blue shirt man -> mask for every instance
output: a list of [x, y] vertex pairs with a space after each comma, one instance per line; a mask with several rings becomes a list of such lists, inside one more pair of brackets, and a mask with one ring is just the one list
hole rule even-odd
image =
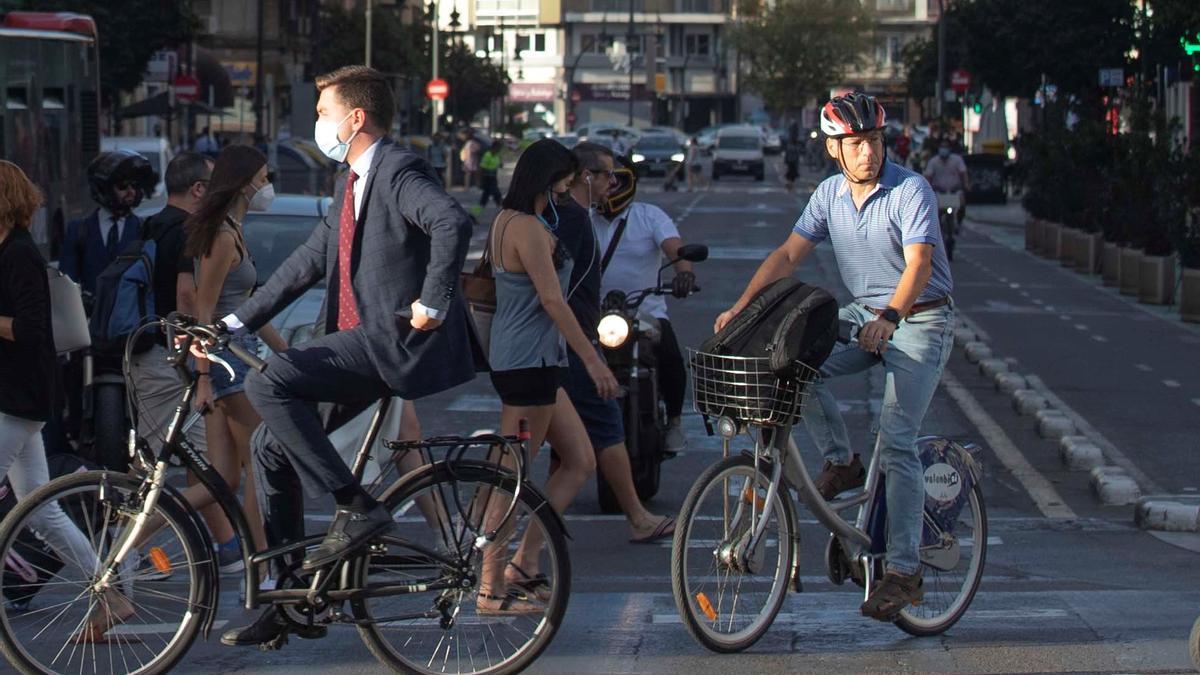
[[866, 472], [857, 454], [852, 455], [847, 430], [837, 402], [825, 383], [828, 378], [859, 372], [882, 364], [890, 385], [885, 388], [876, 447], [886, 479], [887, 538], [886, 574], [861, 607], [862, 614], [888, 622], [907, 606], [924, 598], [919, 547], [922, 532], [924, 501], [923, 467], [916, 448], [917, 433], [953, 346], [954, 314], [950, 295], [952, 280], [940, 234], [934, 193], [924, 178], [886, 161], [883, 141], [884, 109], [871, 97], [856, 93], [832, 99], [820, 113], [827, 153], [841, 167], [841, 173], [827, 179], [817, 188], [786, 242], [766, 258], [738, 302], [716, 320], [715, 330], [719, 330], [765, 286], [791, 274], [822, 240], [832, 242], [844, 284], [855, 298], [839, 312], [840, 319], [853, 325], [858, 335], [857, 345], [838, 345], [820, 369], [821, 377], [809, 387], [814, 399], [804, 408], [804, 422], [826, 461], [815, 487], [826, 500], [865, 484]]

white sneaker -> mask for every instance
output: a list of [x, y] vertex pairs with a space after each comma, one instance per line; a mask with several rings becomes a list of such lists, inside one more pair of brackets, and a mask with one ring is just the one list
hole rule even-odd
[[668, 424], [665, 439], [665, 451], [670, 455], [674, 455], [686, 449], [687, 445], [686, 437], [681, 427], [681, 423]]

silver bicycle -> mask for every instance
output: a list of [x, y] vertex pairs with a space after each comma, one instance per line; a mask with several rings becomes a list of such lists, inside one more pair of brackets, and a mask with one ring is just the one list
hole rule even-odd
[[[791, 437], [792, 427], [799, 421], [810, 385], [819, 377], [817, 371], [797, 362], [795, 377], [780, 379], [769, 368], [768, 359], [718, 355], [689, 350], [696, 410], [713, 419], [723, 442], [723, 459], [704, 471], [693, 485], [681, 508], [672, 550], [672, 586], [677, 608], [689, 633], [704, 646], [716, 652], [738, 652], [751, 646], [768, 630], [779, 613], [788, 591], [803, 592], [799, 567], [801, 538], [795, 495], [831, 534], [824, 547], [829, 580], [840, 586], [849, 578], [868, 594], [883, 572], [886, 518], [878, 439], [863, 488], [827, 503], [818, 492]], [[925, 512], [920, 554], [923, 568], [925, 594], [923, 603], [905, 608], [894, 618], [895, 625], [914, 636], [934, 636], [947, 630], [963, 616], [981, 583], [986, 556], [987, 526], [977, 445], [924, 436], [917, 443], [925, 470]], [[753, 449], [734, 451], [733, 444], [745, 437]], [[853, 519], [841, 514], [858, 508]]]

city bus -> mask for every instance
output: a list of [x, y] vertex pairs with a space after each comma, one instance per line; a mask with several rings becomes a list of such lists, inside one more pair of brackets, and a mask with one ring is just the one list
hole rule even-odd
[[75, 13], [11, 12], [0, 16], [0, 158], [16, 163], [43, 190], [47, 204], [35, 217], [31, 232], [46, 259], [56, 259], [64, 236], [66, 221], [84, 216], [92, 209], [85, 169], [100, 151], [100, 96], [98, 35], [93, 18]]

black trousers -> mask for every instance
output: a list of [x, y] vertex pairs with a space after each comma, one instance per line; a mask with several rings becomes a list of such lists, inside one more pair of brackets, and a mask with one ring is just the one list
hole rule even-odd
[[661, 338], [656, 350], [658, 362], [658, 382], [661, 396], [665, 404], [668, 417], [675, 418], [681, 415], [687, 384], [687, 375], [683, 357], [675, 334], [669, 320], [660, 319]]
[[246, 394], [264, 421], [252, 435], [251, 444], [259, 502], [265, 521], [269, 546], [304, 537], [304, 493], [315, 498], [357, 482], [327, 436], [380, 399], [392, 395], [369, 356], [362, 327], [327, 335], [271, 357], [264, 372], [250, 371], [246, 381]]
[[498, 177], [495, 173], [490, 174], [485, 172], [482, 175], [482, 192], [481, 196], [480, 207], [486, 207], [490, 197], [494, 199], [497, 206], [501, 204], [503, 198], [498, 185]]

